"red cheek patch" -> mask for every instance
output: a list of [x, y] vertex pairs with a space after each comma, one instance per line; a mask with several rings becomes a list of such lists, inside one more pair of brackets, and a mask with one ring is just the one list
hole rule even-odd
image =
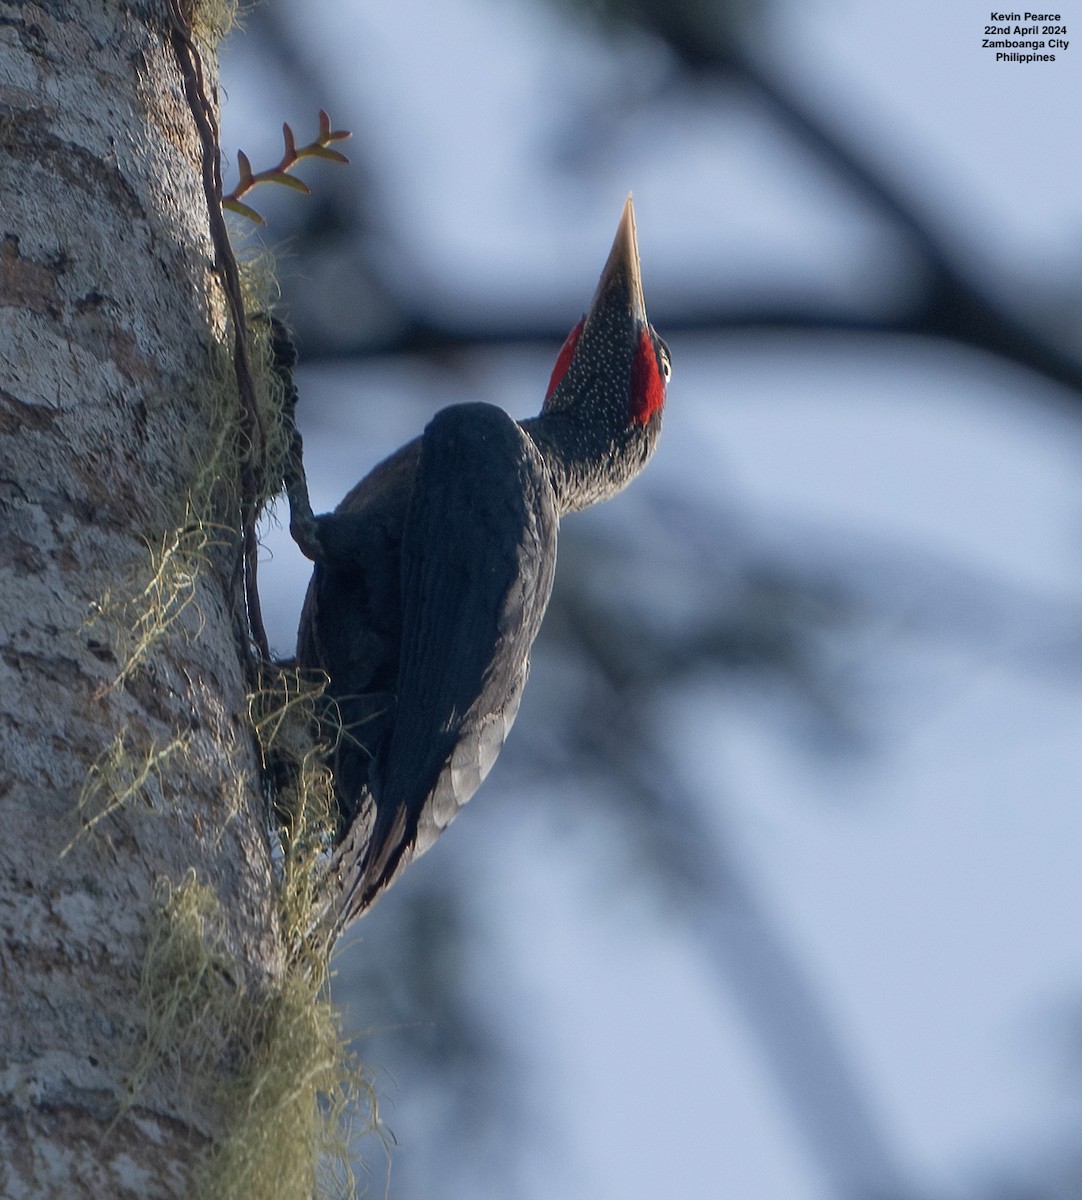
[[663, 408], [665, 396], [665, 384], [658, 369], [657, 356], [648, 331], [642, 330], [633, 362], [629, 400], [629, 413], [632, 423], [646, 425], [654, 415]]
[[585, 317], [583, 317], [568, 335], [558, 355], [544, 399], [548, 400], [568, 370], [574, 355], [577, 344], [584, 327]]

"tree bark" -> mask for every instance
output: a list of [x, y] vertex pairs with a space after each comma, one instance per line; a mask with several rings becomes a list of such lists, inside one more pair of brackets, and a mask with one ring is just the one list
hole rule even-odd
[[220, 1117], [212, 1070], [177, 1087], [177, 1066], [146, 1057], [145, 960], [164, 885], [181, 888], [190, 870], [220, 901], [220, 946], [250, 973], [228, 985], [251, 989], [280, 971], [272, 866], [233, 614], [237, 479], [228, 446], [235, 394], [228, 370], [230, 341], [200, 180], [200, 143], [173, 52], [166, 0], [0, 0], [0, 1196], [180, 1196]]

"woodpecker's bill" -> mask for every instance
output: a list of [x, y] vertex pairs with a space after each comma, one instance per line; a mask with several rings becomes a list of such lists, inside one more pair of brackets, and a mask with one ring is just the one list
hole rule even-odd
[[670, 366], [669, 351], [648, 322], [642, 288], [633, 207], [629, 196], [591, 305], [560, 350], [539, 416], [517, 423], [498, 407], [480, 403], [455, 405], [439, 412], [421, 435], [381, 463], [348, 494], [334, 513], [312, 517], [300, 467], [299, 438], [290, 492], [295, 538], [316, 564], [303, 609], [298, 640], [298, 664], [329, 677], [327, 725], [336, 743], [332, 758], [339, 815], [338, 843], [331, 865], [340, 927], [365, 911], [411, 861], [427, 850], [479, 786], [493, 764], [515, 717], [527, 675], [530, 650], [547, 605], [554, 576], [559, 517], [617, 493], [642, 469], [654, 448], [660, 429]]

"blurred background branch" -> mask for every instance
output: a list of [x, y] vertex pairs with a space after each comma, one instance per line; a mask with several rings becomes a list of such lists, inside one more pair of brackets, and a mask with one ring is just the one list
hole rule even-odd
[[[1025, 316], [1054, 308], [1055, 297], [1014, 296], [1006, 304], [965, 270], [932, 213], [923, 210], [918, 187], [907, 186], [852, 135], [846, 135], [749, 45], [763, 42], [764, 5], [697, 3], [574, 4], [587, 11], [599, 31], [618, 43], [630, 30], [658, 42], [671, 58], [663, 83], [648, 99], [659, 102], [668, 93], [692, 88], [703, 105], [731, 105], [735, 93], [757, 104], [821, 171], [829, 173], [905, 245], [909, 279], [920, 283], [883, 304], [855, 294], [830, 307], [784, 300], [741, 307], [729, 297], [696, 297], [693, 306], [675, 296], [657, 307], [656, 319], [673, 336], [756, 330], [817, 331], [930, 336], [987, 351], [1082, 393], [1082, 366], [1074, 339], [1067, 343], [1050, 322]], [[566, 331], [540, 313], [510, 322], [486, 312], [466, 317], [426, 305], [424, 290], [403, 291], [386, 267], [385, 228], [374, 206], [379, 188], [359, 186], [356, 176], [347, 184], [329, 180], [315, 205], [300, 210], [304, 221], [289, 233], [293, 256], [304, 263], [308, 286], [297, 295], [295, 319], [307, 362], [434, 354], [560, 340]], [[303, 48], [285, 24], [279, 5], [259, 5], [249, 17], [250, 29], [301, 95], [324, 94], [334, 86], [304, 59]], [[319, 297], [335, 294], [323, 270], [350, 275], [352, 288], [365, 287], [365, 302], [350, 327], [315, 320], [322, 309]], [[633, 122], [639, 114], [639, 105], [610, 114], [616, 121]], [[599, 134], [587, 119], [588, 138]]]

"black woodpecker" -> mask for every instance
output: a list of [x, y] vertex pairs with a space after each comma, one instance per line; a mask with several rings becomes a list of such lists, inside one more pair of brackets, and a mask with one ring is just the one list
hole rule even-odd
[[660, 430], [670, 365], [668, 349], [648, 322], [642, 288], [633, 207], [629, 196], [591, 305], [561, 348], [539, 416], [517, 422], [496, 406], [471, 402], [442, 409], [420, 435], [374, 468], [329, 515], [312, 516], [295, 437], [295, 469], [288, 480], [294, 538], [315, 564], [300, 623], [297, 656], [301, 668], [326, 674], [339, 824], [331, 868], [336, 919], [340, 928], [364, 912], [411, 861], [427, 850], [473, 794], [494, 764], [516, 715], [528, 671], [529, 656], [552, 590], [560, 516], [613, 496], [638, 474], [653, 452]]

